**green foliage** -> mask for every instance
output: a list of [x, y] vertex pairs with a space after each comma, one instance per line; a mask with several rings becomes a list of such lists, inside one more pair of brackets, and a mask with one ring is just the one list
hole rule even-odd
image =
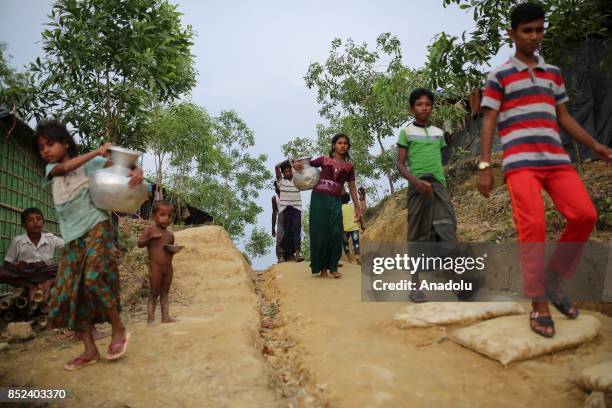
[[245, 251], [251, 259], [267, 255], [270, 251], [270, 247], [275, 243], [275, 239], [268, 233], [262, 228], [254, 228], [251, 233], [249, 240], [245, 246]]
[[384, 138], [393, 136], [394, 130], [408, 120], [407, 98], [411, 89], [409, 83], [415, 73], [402, 65], [400, 41], [389, 33], [385, 33], [378, 36], [376, 50], [369, 50], [366, 43], [358, 45], [350, 38], [343, 43], [339, 38], [332, 41], [330, 54], [324, 64], [312, 63], [305, 77], [307, 88], [317, 88], [317, 100], [321, 105], [320, 114], [331, 122], [332, 128], [340, 127], [347, 130], [356, 151], [359, 147], [366, 152], [370, 152], [370, 147], [377, 143], [381, 151], [378, 162], [369, 153], [362, 156], [364, 171], [368, 166], [376, 169], [372, 172], [382, 172], [386, 174], [393, 192], [392, 170], [394, 166], [389, 162], [385, 148], [382, 142]]
[[220, 153], [215, 147], [215, 142], [212, 132], [213, 120], [204, 109], [192, 103], [183, 102], [169, 105], [163, 108], [159, 107], [155, 109], [145, 127], [145, 133], [149, 136], [146, 147], [148, 152], [153, 154], [156, 167], [155, 178], [158, 186], [164, 186], [164, 172], [167, 167], [174, 170], [173, 191], [180, 195], [185, 195], [186, 186], [179, 181], [189, 174], [194, 160], [202, 163], [202, 170], [212, 171], [211, 165], [204, 169], [206, 163], [219, 162]]
[[47, 56], [43, 59], [37, 58], [30, 68], [39, 91], [34, 116], [38, 119], [51, 115], [58, 116], [72, 125], [86, 147], [98, 144], [102, 139], [133, 148], [144, 148], [146, 135], [142, 130], [147, 118], [147, 111], [159, 103], [169, 102], [188, 92], [195, 84], [195, 72], [192, 67], [193, 61], [190, 51], [193, 35], [191, 27], [183, 28], [176, 7], [165, 0], [82, 0], [59, 0], [53, 5], [48, 26], [42, 33], [43, 50]]
[[158, 108], [153, 112], [145, 128], [150, 136], [146, 149], [155, 156], [156, 170], [154, 176], [158, 184], [166, 187], [176, 202], [186, 202], [207, 212], [213, 217], [216, 224], [223, 226], [234, 239], [243, 236], [246, 225], [256, 223], [257, 215], [263, 211], [255, 202], [261, 191], [271, 187], [272, 174], [266, 168], [267, 155], [254, 156], [248, 151], [256, 144], [253, 133], [235, 111], [222, 111], [218, 117], [212, 117], [202, 108], [192, 103], [183, 102]]
[[21, 117], [26, 118], [36, 91], [29, 79], [29, 74], [26, 72], [18, 72], [9, 65], [10, 56], [6, 52], [6, 43], [0, 41], [0, 104], [6, 105], [10, 110], [14, 106]]
[[[453, 96], [462, 98], [473, 89], [483, 85], [485, 77], [484, 71], [490, 58], [498, 53], [504, 44], [513, 44], [505, 32], [510, 28], [509, 17], [511, 8], [520, 2], [516, 0], [443, 0], [444, 7], [454, 3], [464, 10], [472, 12], [477, 29], [468, 35], [465, 31], [460, 37], [441, 32], [428, 48], [429, 52], [426, 70], [432, 81], [433, 87], [442, 87]], [[548, 62], [558, 65], [569, 64], [568, 51], [578, 46], [581, 41], [593, 37], [608, 39], [612, 37], [611, 25], [612, 13], [608, 0], [555, 0], [540, 3], [546, 10], [548, 29], [542, 47], [542, 52]]]
[[[341, 132], [351, 136], [351, 155], [357, 174], [366, 178], [377, 179], [384, 175], [388, 180], [391, 194], [394, 190], [394, 184], [400, 177], [396, 169], [397, 151], [395, 147], [389, 149], [384, 146], [383, 139], [395, 136], [396, 131], [410, 119], [408, 99], [411, 91], [418, 87], [432, 87], [426, 71], [409, 69], [401, 63], [401, 45], [399, 39], [389, 33], [383, 33], [377, 39], [376, 50], [369, 50], [367, 44], [357, 45], [350, 38], [343, 43], [340, 39], [333, 39], [330, 54], [324, 64], [312, 63], [305, 78], [307, 87], [317, 89], [317, 100], [321, 105], [320, 114], [329, 121], [329, 125], [318, 125], [317, 130], [317, 146], [319, 151], [328, 153], [331, 146], [330, 141], [333, 134]], [[462, 104], [451, 103], [448, 98], [437, 98], [432, 119], [433, 124], [450, 132], [462, 127], [466, 112]], [[373, 153], [375, 146], [378, 153]]]
[[266, 166], [267, 155], [254, 156], [248, 151], [256, 144], [253, 133], [235, 111], [223, 111], [219, 116], [212, 119], [211, 133], [212, 147], [194, 156], [198, 172], [185, 180], [188, 201], [193, 205], [204, 209], [215, 218], [215, 223], [223, 226], [233, 238], [242, 237], [247, 224], [255, 224], [257, 216], [263, 209], [255, 201], [263, 190], [272, 186], [272, 175]]
[[291, 140], [285, 144], [281, 145], [281, 151], [284, 157], [290, 159], [296, 159], [304, 157], [309, 157], [314, 158], [323, 154], [323, 152], [319, 148], [314, 140], [307, 138], [302, 138], [298, 137]]

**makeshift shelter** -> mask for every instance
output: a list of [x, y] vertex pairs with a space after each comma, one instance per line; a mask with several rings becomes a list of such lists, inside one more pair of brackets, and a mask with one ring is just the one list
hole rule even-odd
[[31, 207], [37, 207], [43, 212], [45, 219], [45, 230], [49, 232], [58, 233], [59, 229], [50, 185], [44, 183], [44, 171], [45, 163], [35, 148], [33, 138], [33, 130], [25, 123], [13, 115], [9, 114], [0, 118], [0, 261], [2, 261], [13, 237], [22, 234], [24, 231], [21, 225], [21, 212], [25, 209]]

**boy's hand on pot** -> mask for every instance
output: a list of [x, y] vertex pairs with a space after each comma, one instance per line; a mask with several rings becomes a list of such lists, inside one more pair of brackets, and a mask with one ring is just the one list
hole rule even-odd
[[144, 179], [144, 175], [142, 169], [138, 167], [134, 169], [133, 169], [131, 173], [130, 178], [128, 185], [131, 187], [134, 187], [140, 185]]

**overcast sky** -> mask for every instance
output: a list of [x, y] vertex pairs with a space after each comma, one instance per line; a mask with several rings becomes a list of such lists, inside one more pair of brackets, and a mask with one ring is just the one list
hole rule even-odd
[[[442, 31], [457, 35], [474, 27], [471, 16], [455, 7], [443, 8], [441, 0], [390, 0], [368, 1], [359, 0], [269, 1], [178, 1], [183, 23], [192, 25], [197, 35], [192, 51], [195, 56], [199, 82], [190, 98], [214, 115], [223, 110], [235, 109], [255, 133], [256, 142], [255, 153], [267, 153], [270, 168], [281, 160], [280, 145], [296, 137], [315, 137], [315, 125], [321, 123], [314, 91], [306, 88], [303, 78], [311, 62], [323, 62], [328, 54], [332, 39], [352, 37], [358, 43], [365, 42], [374, 46], [377, 35], [388, 31], [400, 38], [405, 63], [412, 67], [421, 67], [425, 62], [428, 46], [436, 34]], [[47, 0], [2, 0], [2, 10], [0, 14], [0, 41], [8, 43], [8, 52], [13, 56], [11, 64], [19, 69], [41, 55], [40, 35], [54, 1]], [[258, 201], [265, 211], [259, 216], [258, 225], [270, 230], [271, 209], [270, 200], [273, 191], [264, 191]], [[254, 262], [255, 268], [262, 269], [276, 261], [272, 254]], [[152, 166], [152, 161], [146, 159], [145, 166]]]

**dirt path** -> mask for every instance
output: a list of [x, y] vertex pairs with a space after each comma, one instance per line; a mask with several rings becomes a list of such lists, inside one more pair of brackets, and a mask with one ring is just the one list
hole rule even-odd
[[300, 405], [320, 405], [334, 407], [378, 406], [389, 407], [441, 407], [460, 406], [481, 407], [498, 406], [575, 407], [582, 406], [586, 395], [571, 382], [572, 376], [588, 365], [612, 358], [612, 318], [596, 313], [602, 324], [601, 336], [593, 342], [574, 349], [524, 362], [515, 363], [505, 368], [498, 363], [444, 339], [444, 328], [401, 330], [391, 322], [393, 313], [403, 307], [405, 303], [361, 303], [360, 298], [360, 269], [355, 265], [346, 265], [342, 270], [346, 276], [341, 280], [312, 278], [306, 264], [284, 263], [272, 268], [260, 278], [258, 286], [278, 310], [271, 321], [264, 320], [264, 332], [272, 364], [292, 368], [296, 377], [302, 379], [298, 388], [311, 390], [312, 395]]
[[[75, 372], [67, 372], [62, 369], [63, 364], [81, 351], [81, 345], [65, 341], [61, 342], [49, 335], [24, 344], [12, 344], [8, 352], [0, 354], [0, 385], [23, 385], [67, 388], [73, 393], [68, 406], [132, 407], [169, 406], [244, 407], [280, 407], [281, 402], [273, 383], [273, 376], [261, 355], [259, 339], [259, 306], [251, 283], [251, 271], [225, 232], [220, 227], [204, 227], [176, 233], [177, 243], [188, 247], [175, 258], [175, 287], [171, 312], [181, 319], [179, 323], [158, 325], [149, 329], [144, 323], [145, 315], [138, 316], [127, 322], [133, 339], [124, 360], [114, 363], [102, 362]], [[105, 339], [99, 342], [101, 353], [106, 350], [109, 340]]]

